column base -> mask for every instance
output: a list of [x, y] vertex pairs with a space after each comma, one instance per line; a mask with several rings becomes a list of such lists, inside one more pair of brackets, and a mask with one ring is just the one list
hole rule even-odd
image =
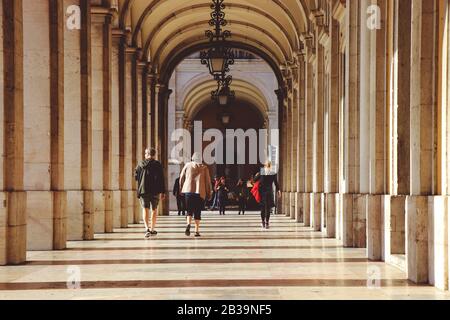
[[290, 199], [290, 210], [289, 215], [292, 220], [295, 220], [296, 216], [296, 194], [295, 192], [291, 192], [289, 195]]
[[2, 192], [0, 195], [5, 205], [0, 210], [0, 265], [18, 265], [22, 264], [26, 261], [27, 239], [27, 217], [26, 213], [27, 207], [27, 194], [24, 192]]
[[113, 207], [112, 205], [113, 217], [113, 228], [121, 228], [121, 191], [113, 191], [112, 194], [112, 199]]
[[297, 223], [302, 223], [304, 222], [303, 205], [303, 197], [301, 193], [296, 193], [295, 196], [295, 219]]
[[419, 284], [427, 284], [429, 280], [428, 273], [428, 218], [428, 197], [422, 196], [408, 196], [406, 202], [406, 235], [407, 243], [406, 250], [407, 272], [408, 279]]
[[83, 196], [83, 191], [67, 191], [67, 240], [72, 241], [79, 241], [83, 240], [83, 210], [84, 212], [83, 203], [84, 203]]
[[449, 255], [448, 238], [449, 234], [448, 232], [449, 222], [448, 218], [449, 210], [449, 198], [445, 196], [431, 196], [429, 199], [429, 221], [429, 233], [428, 251], [429, 257], [429, 283], [442, 290], [449, 290], [449, 268], [448, 259]]
[[367, 255], [369, 260], [374, 261], [382, 261], [382, 230], [383, 226], [382, 221], [382, 207], [383, 196], [379, 195], [368, 195], [367, 198]]
[[111, 191], [105, 191], [105, 202], [104, 206], [105, 210], [105, 233], [113, 233], [114, 227], [114, 218], [113, 205], [114, 207], [113, 200], [113, 192]]
[[314, 229], [314, 231], [321, 231], [322, 229], [323, 204], [323, 194], [318, 193], [315, 193], [311, 194], [311, 208], [312, 222], [312, 226]]
[[62, 250], [66, 249], [67, 245], [67, 193], [63, 191], [58, 192], [53, 192], [53, 250]]
[[338, 207], [339, 201], [339, 195], [337, 194], [325, 194], [325, 211], [327, 224], [326, 227], [326, 231], [327, 237], [332, 238], [336, 238], [337, 213], [339, 206]]
[[94, 193], [91, 191], [84, 191], [83, 194], [83, 240], [94, 240], [94, 222], [95, 224], [94, 217]]
[[303, 205], [303, 214], [304, 224], [306, 227], [310, 227], [311, 225], [311, 205], [310, 194], [308, 193], [304, 193], [303, 195], [302, 193]]
[[105, 233], [105, 193], [102, 191], [94, 191], [94, 233]]
[[121, 207], [120, 224], [120, 228], [128, 228], [128, 191], [122, 191], [124, 190], [120, 191], [121, 197]]

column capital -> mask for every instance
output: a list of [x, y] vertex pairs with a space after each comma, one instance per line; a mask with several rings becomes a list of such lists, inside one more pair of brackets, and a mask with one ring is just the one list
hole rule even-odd
[[114, 8], [110, 8], [103, 6], [91, 6], [91, 13], [92, 15], [107, 16], [114, 16], [118, 13], [117, 12]]

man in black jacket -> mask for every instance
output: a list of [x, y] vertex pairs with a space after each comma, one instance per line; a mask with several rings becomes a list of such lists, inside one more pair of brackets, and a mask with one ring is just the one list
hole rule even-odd
[[[135, 171], [135, 178], [137, 182], [137, 195], [143, 209], [143, 218], [146, 230], [145, 238], [149, 238], [151, 236], [157, 235], [155, 229], [157, 217], [157, 210], [160, 200], [164, 202], [165, 196], [165, 186], [163, 168], [160, 162], [155, 159], [156, 155], [156, 149], [145, 149], [145, 159], [137, 167]], [[151, 223], [149, 226], [149, 219], [150, 207], [152, 211], [151, 216]]]

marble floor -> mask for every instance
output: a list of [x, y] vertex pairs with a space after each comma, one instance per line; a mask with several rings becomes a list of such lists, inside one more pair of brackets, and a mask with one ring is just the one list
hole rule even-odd
[[407, 281], [404, 273], [394, 267], [382, 263], [370, 262], [366, 259], [364, 249], [343, 249], [335, 239], [328, 239], [321, 234], [281, 216], [273, 217], [271, 230], [261, 230], [257, 212], [238, 217], [234, 211], [221, 218], [217, 213], [205, 213], [201, 238], [185, 237], [184, 232], [184, 218], [176, 216], [160, 217], [158, 229], [159, 234], [149, 240], [143, 239], [143, 226], [132, 225], [127, 229], [120, 229], [111, 234], [96, 235], [95, 241], [69, 242], [66, 251], [28, 252], [28, 261], [25, 265], [0, 267], [0, 299], [217, 299], [247, 299], [251, 300], [306, 299], [450, 299], [450, 293], [440, 291], [430, 286], [417, 286]]

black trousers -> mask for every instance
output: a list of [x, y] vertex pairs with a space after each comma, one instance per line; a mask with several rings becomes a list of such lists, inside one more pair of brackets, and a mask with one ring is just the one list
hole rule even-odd
[[185, 197], [183, 196], [178, 196], [177, 199], [177, 201], [178, 215], [185, 215], [186, 213], [186, 208]]
[[239, 201], [239, 213], [241, 213], [241, 211], [244, 215], [245, 213], [247, 205], [247, 202], [245, 198], [240, 198]]
[[270, 220], [272, 210], [274, 206], [274, 204], [273, 195], [269, 193], [262, 195], [261, 210], [261, 215], [262, 221], [268, 223]]

